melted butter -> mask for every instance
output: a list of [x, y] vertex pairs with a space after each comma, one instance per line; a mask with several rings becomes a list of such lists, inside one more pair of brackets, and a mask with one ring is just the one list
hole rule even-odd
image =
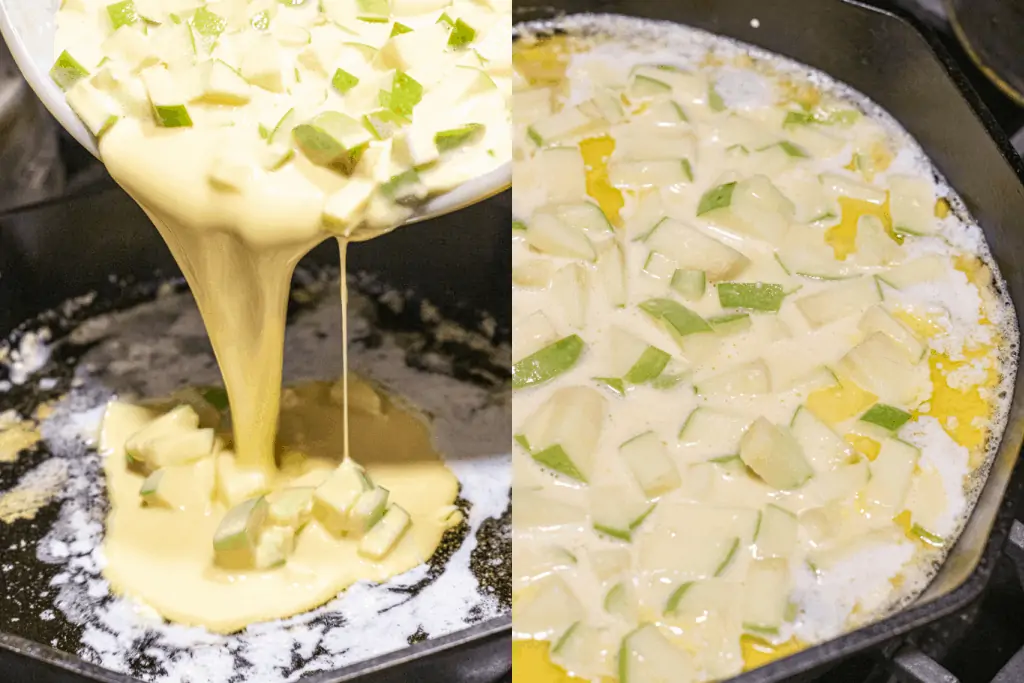
[[895, 239], [889, 205], [888, 192], [887, 199], [883, 204], [877, 204], [859, 199], [841, 196], [837, 199], [840, 209], [840, 222], [826, 231], [825, 240], [832, 247], [836, 259], [841, 261], [845, 260], [856, 251], [856, 240], [858, 229], [858, 222], [862, 216], [875, 216], [880, 219], [887, 233]]
[[598, 137], [585, 139], [579, 143], [586, 170], [586, 184], [587, 194], [596, 201], [613, 225], [617, 227], [621, 226], [621, 217], [620, 213], [624, 205], [623, 193], [611, 184], [608, 173], [608, 163], [615, 150], [615, 140], [610, 136], [606, 135]]
[[[104, 574], [117, 592], [138, 598], [171, 620], [228, 633], [255, 622], [288, 616], [323, 604], [357, 580], [381, 581], [417, 566], [429, 558], [452, 521], [446, 513], [456, 498], [459, 484], [432, 446], [430, 431], [423, 418], [407, 407], [384, 397], [379, 413], [355, 408], [350, 411], [352, 452], [376, 483], [390, 490], [392, 500], [407, 509], [414, 522], [391, 553], [377, 563], [357, 554], [358, 539], [335, 538], [314, 521], [298, 535], [295, 551], [282, 568], [260, 572], [226, 572], [213, 565], [212, 537], [227, 507], [215, 500], [205, 509], [171, 510], [139, 506], [139, 492], [143, 477], [127, 468], [123, 442], [142, 425], [138, 420], [105, 421], [102, 442], [107, 446], [105, 463], [111, 511], [108, 521], [105, 548], [108, 565]], [[338, 463], [344, 437], [341, 406], [331, 398], [330, 383], [308, 383], [288, 389], [280, 417], [277, 453], [292, 453], [273, 474], [272, 488], [319, 485]]]
[[740, 637], [740, 644], [744, 666], [744, 670], [748, 671], [796, 653], [806, 648], [805, 644], [794, 638], [778, 644], [774, 644], [762, 638], [746, 634]]
[[877, 402], [878, 397], [868, 391], [863, 389], [850, 380], [843, 380], [840, 384], [820, 389], [808, 395], [806, 406], [821, 419], [829, 424], [837, 424], [846, 420], [859, 416]]
[[934, 387], [927, 414], [936, 418], [951, 438], [970, 452], [973, 466], [977, 466], [984, 455], [984, 448], [989, 431], [989, 423], [993, 408], [992, 402], [983, 396], [983, 391], [991, 392], [999, 383], [998, 370], [991, 362], [986, 372], [986, 379], [982, 384], [955, 388], [950, 386], [947, 379], [949, 374], [978, 360], [991, 360], [994, 349], [986, 346], [972, 350], [965, 350], [963, 360], [953, 360], [944, 354], [932, 352], [929, 358], [930, 377]]
[[870, 461], [874, 461], [878, 456], [881, 450], [881, 444], [873, 438], [863, 435], [855, 433], [849, 433], [844, 436], [844, 440], [852, 446], [858, 452], [864, 455]]
[[571, 675], [550, 661], [550, 644], [546, 641], [516, 640], [512, 643], [512, 661], [513, 683], [564, 683], [584, 680]]
[[513, 52], [513, 66], [531, 85], [540, 86], [563, 85], [576, 41], [570, 40], [563, 36], [554, 36], [541, 42], [530, 44], [520, 41]]

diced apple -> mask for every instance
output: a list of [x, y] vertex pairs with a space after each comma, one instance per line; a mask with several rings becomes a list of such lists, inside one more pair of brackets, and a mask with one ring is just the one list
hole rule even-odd
[[699, 231], [671, 218], [667, 218], [657, 223], [646, 238], [645, 243], [651, 249], [665, 255], [676, 263], [679, 268], [697, 269], [705, 272], [708, 281], [715, 282], [737, 276], [750, 262], [742, 253]]
[[617, 241], [608, 241], [598, 247], [597, 275], [609, 303], [616, 307], [625, 307], [628, 302], [625, 255], [623, 248]]
[[761, 522], [754, 540], [756, 545], [757, 557], [761, 559], [776, 558], [789, 558], [797, 547], [799, 524], [797, 516], [791, 512], [775, 505], [769, 504], [762, 511]]
[[268, 508], [265, 498], [261, 496], [244, 502], [229, 510], [218, 526], [213, 540], [216, 564], [227, 569], [249, 569], [255, 566], [257, 543], [266, 523]]
[[619, 453], [648, 498], [656, 498], [680, 486], [681, 479], [664, 443], [655, 432], [646, 432], [622, 444], [619, 448]]
[[839, 373], [849, 377], [860, 386], [877, 395], [882, 402], [889, 404], [914, 406], [925, 393], [930, 380], [927, 364], [916, 364], [909, 361], [903, 348], [884, 332], [874, 332], [847, 353], [836, 367]]
[[364, 491], [350, 511], [349, 520], [349, 527], [352, 532], [361, 535], [369, 533], [372, 528], [381, 521], [388, 507], [389, 495], [388, 489], [377, 486], [367, 491]]
[[619, 656], [619, 680], [623, 683], [647, 683], [689, 680], [694, 674], [694, 665], [690, 656], [670, 642], [654, 624], [647, 624], [632, 632], [623, 639]]
[[62, 90], [66, 91], [70, 90], [72, 86], [89, 75], [89, 71], [73, 57], [70, 53], [65, 50], [58, 57], [49, 73], [52, 79]]
[[880, 453], [870, 466], [872, 476], [864, 492], [865, 499], [880, 506], [896, 511], [901, 510], [906, 499], [914, 472], [920, 458], [920, 451], [916, 447], [897, 439], [888, 439], [883, 441]]
[[677, 269], [677, 263], [666, 256], [656, 251], [651, 251], [644, 265], [643, 270], [645, 274], [656, 279], [670, 281]]
[[695, 389], [698, 394], [704, 396], [716, 396], [726, 398], [741, 395], [757, 395], [771, 393], [771, 378], [769, 369], [765, 362], [761, 359], [739, 366], [708, 378], [695, 382]]
[[846, 176], [835, 173], [823, 173], [819, 179], [824, 189], [833, 197], [846, 197], [860, 200], [879, 205], [884, 204], [887, 198], [887, 193], [875, 187]]
[[624, 546], [616, 546], [612, 547], [603, 547], [591, 549], [588, 554], [592, 571], [599, 580], [604, 581], [619, 575], [629, 570], [632, 562], [630, 550]]
[[551, 531], [571, 528], [582, 531], [587, 520], [587, 513], [584, 508], [565, 501], [546, 491], [517, 486], [518, 478], [514, 483], [512, 493], [513, 524], [517, 530]]
[[769, 485], [777, 489], [786, 490], [798, 488], [807, 482], [813, 475], [814, 471], [806, 459], [799, 444], [787, 428], [776, 426], [763, 417], [754, 421], [741, 440], [739, 452], [743, 462]]
[[173, 465], [154, 470], [144, 481], [140, 488], [140, 496], [146, 505], [181, 510], [196, 509], [204, 511], [213, 499], [215, 479], [215, 465], [212, 457], [207, 457], [186, 465]]
[[818, 328], [848, 316], [862, 313], [868, 308], [881, 302], [882, 298], [877, 284], [872, 277], [864, 277], [837, 284], [810, 295], [797, 299], [795, 304], [813, 328]]
[[350, 460], [345, 460], [313, 493], [313, 515], [324, 528], [332, 534], [338, 536], [346, 534], [351, 528], [350, 514], [362, 494], [372, 488], [362, 467]]
[[931, 183], [923, 179], [911, 176], [899, 175], [890, 175], [888, 179], [890, 190], [890, 212], [896, 232], [917, 235], [925, 235], [932, 234], [938, 230], [938, 223], [934, 216], [935, 190]]
[[835, 501], [845, 501], [863, 489], [868, 483], [871, 477], [867, 459], [859, 458], [846, 464], [842, 464], [830, 471], [820, 472], [806, 485], [802, 488], [801, 493], [808, 505], [826, 505]]
[[644, 520], [652, 509], [652, 505], [648, 503], [643, 494], [627, 481], [593, 484], [588, 487], [589, 504], [592, 523], [594, 530], [609, 537], [627, 542], [631, 541], [633, 532]]
[[314, 487], [292, 487], [274, 491], [266, 496], [268, 507], [268, 520], [274, 525], [290, 527], [296, 530], [300, 529], [312, 518]]
[[253, 568], [259, 570], [265, 570], [277, 568], [285, 564], [289, 555], [294, 551], [295, 537], [295, 529], [290, 527], [274, 526], [268, 526], [259, 536], [253, 556]]
[[543, 87], [524, 90], [518, 90], [513, 94], [512, 102], [513, 120], [518, 121], [533, 121], [543, 119], [550, 116], [553, 112], [554, 94], [552, 88]]
[[540, 581], [520, 599], [514, 627], [515, 632], [539, 638], [550, 638], [562, 633], [574, 623], [580, 620], [585, 614], [582, 604], [562, 577], [554, 575]]
[[555, 256], [580, 259], [591, 262], [596, 261], [597, 255], [592, 244], [582, 229], [565, 223], [552, 213], [542, 211], [534, 215], [526, 235], [527, 242], [533, 249]]
[[801, 406], [794, 416], [791, 426], [792, 433], [809, 463], [816, 472], [827, 472], [851, 457], [852, 452], [847, 443], [826, 424], [805, 407]]
[[742, 437], [753, 420], [744, 416], [719, 411], [699, 406], [689, 415], [680, 432], [679, 439], [682, 446], [693, 453], [694, 457], [733, 455], [738, 453]]
[[586, 174], [580, 149], [576, 147], [552, 147], [539, 151], [525, 171], [527, 183], [540, 189], [546, 197], [547, 202], [553, 204], [578, 203], [587, 196], [586, 183]]
[[788, 561], [784, 559], [762, 559], [754, 561], [750, 564], [744, 586], [742, 616], [744, 628], [760, 633], [776, 634], [784, 621], [791, 581]]
[[948, 257], [937, 255], [928, 255], [893, 268], [879, 275], [879, 279], [896, 289], [905, 289], [923, 283], [941, 280], [947, 277], [953, 268]]
[[753, 283], [731, 282], [718, 283], [716, 288], [721, 306], [727, 309], [743, 309], [768, 312], [778, 312], [786, 296], [784, 288], [780, 284], [757, 282]]
[[513, 330], [513, 363], [517, 362], [522, 359], [533, 354], [557, 340], [558, 336], [554, 326], [548, 317], [540, 310], [535, 312], [515, 322]]
[[282, 67], [281, 50], [274, 38], [268, 35], [259, 35], [254, 38], [249, 49], [242, 57], [240, 67], [240, 72], [243, 78], [253, 85], [275, 93], [282, 93], [285, 89], [285, 81]]
[[104, 41], [101, 47], [103, 54], [118, 62], [131, 71], [135, 72], [158, 63], [160, 58], [153, 45], [141, 31], [134, 27], [126, 25], [118, 28]]
[[309, 121], [296, 126], [291, 130], [292, 137], [299, 148], [311, 162], [317, 165], [342, 168], [349, 172], [358, 161], [358, 157], [372, 137], [369, 131], [357, 120], [340, 112], [334, 111], [326, 111], [319, 114]]
[[249, 84], [233, 69], [221, 60], [210, 60], [201, 65], [202, 96], [204, 100], [217, 104], [239, 105], [248, 102], [251, 97]]
[[407, 71], [437, 61], [439, 55], [444, 53], [449, 37], [449, 29], [443, 22], [418, 28], [410, 32], [394, 35], [383, 45], [377, 58], [384, 69], [398, 69]]
[[532, 456], [541, 464], [578, 480], [585, 481], [592, 468], [595, 451], [602, 429], [607, 408], [607, 401], [597, 390], [586, 387], [567, 387], [555, 391], [547, 401], [524, 422], [517, 440], [525, 441]]
[[861, 421], [866, 423], [875, 425], [889, 431], [894, 432], [898, 430], [913, 417], [910, 413], [890, 405], [880, 404], [876, 404], [859, 418]]
[[551, 296], [560, 307], [562, 314], [562, 320], [571, 327], [578, 329], [582, 329], [586, 326], [589, 306], [589, 295], [590, 291], [588, 270], [580, 264], [575, 263], [565, 266], [556, 272], [551, 282]]
[[369, 202], [376, 188], [375, 184], [371, 181], [360, 178], [350, 178], [342, 188], [330, 195], [324, 205], [323, 218], [328, 225], [338, 228], [347, 228], [354, 227], [351, 222], [360, 215], [362, 210]]
[[869, 335], [877, 332], [881, 332], [887, 335], [904, 348], [907, 353], [908, 359], [915, 363], [922, 360], [928, 348], [907, 325], [894, 317], [882, 306], [876, 306], [869, 309], [864, 315], [859, 324], [859, 329]]
[[636, 191], [653, 188], [669, 187], [692, 183], [693, 177], [691, 162], [687, 159], [659, 159], [642, 161], [612, 161], [609, 167], [609, 179], [611, 184], [618, 189]]
[[547, 147], [572, 137], [576, 134], [592, 124], [592, 120], [576, 107], [567, 107], [560, 112], [533, 123], [528, 129], [528, 135], [538, 147]]
[[405, 509], [396, 504], [392, 504], [387, 509], [383, 516], [361, 539], [358, 551], [360, 555], [378, 561], [384, 559], [394, 548], [412, 525], [411, 517]]
[[269, 490], [270, 486], [266, 472], [260, 469], [250, 469], [239, 467], [234, 453], [227, 451], [220, 451], [216, 456], [217, 483], [218, 497], [230, 507], [234, 507], [244, 501], [264, 494]]
[[513, 389], [520, 389], [532, 387], [549, 381], [573, 368], [579, 359], [585, 347], [584, 342], [576, 335], [571, 335], [555, 342], [524, 358], [513, 365]]
[[79, 81], [65, 94], [68, 103], [92, 134], [98, 138], [108, 131], [121, 117], [121, 110], [114, 101], [87, 81]]
[[676, 301], [661, 298], [647, 300], [639, 305], [640, 309], [657, 322], [679, 343], [687, 336], [711, 331], [710, 325], [700, 316]]
[[610, 587], [605, 596], [603, 603], [604, 610], [609, 614], [627, 622], [635, 621], [637, 610], [637, 601], [635, 593], [630, 584], [624, 580]]
[[706, 290], [707, 282], [706, 272], [702, 270], [683, 268], [685, 269], [678, 269], [673, 273], [670, 285], [671, 289], [688, 301], [696, 301], [702, 298]]

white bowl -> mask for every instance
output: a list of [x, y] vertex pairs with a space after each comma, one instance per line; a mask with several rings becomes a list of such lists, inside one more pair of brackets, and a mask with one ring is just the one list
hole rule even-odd
[[[57, 8], [57, 0], [0, 0], [0, 31], [24, 77], [48, 110], [71, 135], [98, 159], [99, 155], [95, 139], [67, 103], [64, 94], [48, 75], [56, 56], [54, 50], [55, 20]], [[437, 196], [418, 209], [416, 213], [408, 222], [415, 222], [454, 211], [497, 194], [511, 187], [512, 179], [511, 162], [507, 162], [489, 173], [466, 183], [445, 194]]]

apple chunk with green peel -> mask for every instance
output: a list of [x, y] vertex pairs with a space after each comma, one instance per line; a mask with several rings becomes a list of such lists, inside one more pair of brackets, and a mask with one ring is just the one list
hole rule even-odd
[[681, 480], [675, 464], [669, 454], [668, 448], [663, 440], [655, 433], [651, 431], [633, 437], [618, 447], [618, 453], [623, 459], [642, 489], [646, 498], [656, 498], [664, 495], [679, 487]]
[[125, 443], [126, 457], [130, 465], [146, 472], [170, 465], [177, 465], [189, 463], [211, 454], [215, 444], [215, 435], [213, 429], [199, 429], [200, 419], [194, 408], [189, 405], [179, 405], [157, 418], [129, 437]]
[[334, 110], [319, 114], [307, 123], [301, 124], [292, 129], [292, 137], [299, 148], [310, 161], [321, 166], [338, 167], [349, 173], [358, 161], [362, 151], [373, 136], [358, 120]]
[[654, 624], [647, 624], [630, 633], [623, 639], [619, 654], [619, 678], [621, 683], [646, 683], [679, 681], [690, 680], [694, 674], [694, 667], [691, 656], [671, 643]]
[[359, 554], [373, 560], [379, 561], [385, 558], [394, 548], [412, 525], [411, 517], [405, 509], [396, 504], [391, 504], [383, 514], [383, 515], [361, 539], [358, 550]]
[[785, 614], [791, 581], [788, 560], [779, 558], [754, 560], [748, 570], [743, 593], [742, 621], [745, 629], [761, 634], [776, 634], [785, 620]]
[[883, 300], [876, 281], [870, 277], [862, 277], [835, 285], [816, 293], [799, 298], [795, 303], [812, 328], [818, 328], [851, 315], [862, 313]]
[[717, 282], [736, 276], [750, 264], [749, 259], [737, 250], [681, 222], [671, 218], [665, 218], [656, 224], [647, 235], [644, 241], [646, 246], [674, 261], [678, 268], [703, 271], [708, 282]]
[[518, 362], [513, 365], [513, 389], [522, 389], [532, 387], [549, 381], [573, 368], [583, 352], [585, 345], [581, 338], [577, 335], [572, 335], [552, 343]]
[[145, 506], [168, 508], [174, 510], [205, 509], [213, 501], [216, 474], [214, 458], [206, 457], [193, 463], [182, 465], [175, 465], [163, 467], [152, 472], [143, 482], [140, 488], [140, 496]]
[[653, 381], [661, 375], [671, 360], [670, 354], [631, 334], [621, 327], [613, 326], [609, 331], [608, 335], [610, 354], [610, 377], [619, 378], [628, 383], [638, 385]]
[[228, 569], [250, 569], [255, 567], [257, 547], [260, 535], [266, 527], [268, 506], [265, 498], [261, 496], [244, 502], [229, 510], [218, 526], [213, 541], [216, 565]]
[[351, 529], [350, 514], [362, 495], [373, 488], [362, 467], [350, 459], [344, 461], [330, 476], [326, 481], [316, 488], [313, 495], [313, 515], [322, 526], [332, 534], [337, 536], [347, 534]]
[[700, 316], [688, 308], [673, 300], [664, 298], [648, 299], [638, 306], [641, 310], [663, 326], [663, 327], [679, 344], [686, 336], [713, 331], [711, 326]]
[[593, 245], [582, 228], [565, 222], [552, 212], [539, 210], [534, 216], [526, 233], [526, 241], [533, 249], [552, 256], [571, 258], [592, 262], [596, 260], [597, 254]]
[[521, 431], [515, 437], [516, 441], [525, 448], [538, 463], [571, 478], [585, 482], [590, 473], [595, 452], [605, 419], [607, 407], [606, 399], [596, 390], [588, 387], [566, 387], [556, 391], [523, 423]]
[[908, 360], [904, 349], [885, 333], [875, 332], [847, 353], [837, 365], [838, 373], [849, 377], [860, 386], [877, 395], [882, 402], [892, 405], [915, 406], [921, 397], [927, 395], [929, 383], [929, 369], [926, 363], [913, 363]]
[[799, 444], [787, 428], [780, 427], [761, 417], [754, 421], [740, 440], [740, 456], [744, 463], [769, 485], [777, 489], [788, 490], [798, 488], [807, 482], [814, 474], [814, 470], [807, 461]]
[[615, 539], [628, 542], [632, 540], [632, 533], [647, 518], [654, 506], [647, 502], [643, 494], [628, 481], [620, 482], [591, 484], [588, 490], [593, 528], [600, 533]]

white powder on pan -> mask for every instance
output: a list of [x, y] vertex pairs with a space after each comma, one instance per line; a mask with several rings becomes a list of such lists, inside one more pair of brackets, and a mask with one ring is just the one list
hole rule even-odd
[[[102, 535], [105, 512], [101, 459], [89, 446], [94, 443], [104, 405], [114, 393], [157, 396], [185, 383], [215, 382], [217, 375], [198, 313], [186, 295], [167, 296], [126, 312], [90, 321], [73, 337], [79, 342], [99, 342], [78, 364], [78, 385], [41, 427], [48, 446], [68, 470], [69, 486], [59, 519], [37, 549], [39, 559], [62, 567], [51, 583], [57, 594], [54, 605], [69, 621], [82, 626], [81, 656], [106, 668], [165, 683], [232, 683], [241, 680], [263, 683], [296, 680], [308, 673], [335, 669], [408, 646], [411, 638], [442, 636], [505, 611], [469, 569], [482, 523], [502, 516], [511, 502], [510, 421], [506, 403], [491, 390], [411, 366], [453, 365], [444, 354], [429, 351], [421, 333], [378, 333], [368, 318], [369, 300], [352, 294], [352, 368], [406, 399], [432, 418], [436, 444], [462, 485], [460, 496], [468, 502], [468, 535], [442, 567], [420, 566], [380, 586], [360, 582], [320, 609], [288, 619], [253, 625], [241, 633], [225, 636], [163, 622], [151, 609], [130, 599], [110, 595], [103, 573]], [[285, 380], [320, 378], [340, 366], [340, 317], [335, 297], [326, 296], [321, 304], [299, 315], [288, 328]], [[509, 351], [465, 330], [462, 335], [476, 350], [489, 350], [499, 362]], [[425, 355], [437, 356], [434, 362], [421, 362]]]

